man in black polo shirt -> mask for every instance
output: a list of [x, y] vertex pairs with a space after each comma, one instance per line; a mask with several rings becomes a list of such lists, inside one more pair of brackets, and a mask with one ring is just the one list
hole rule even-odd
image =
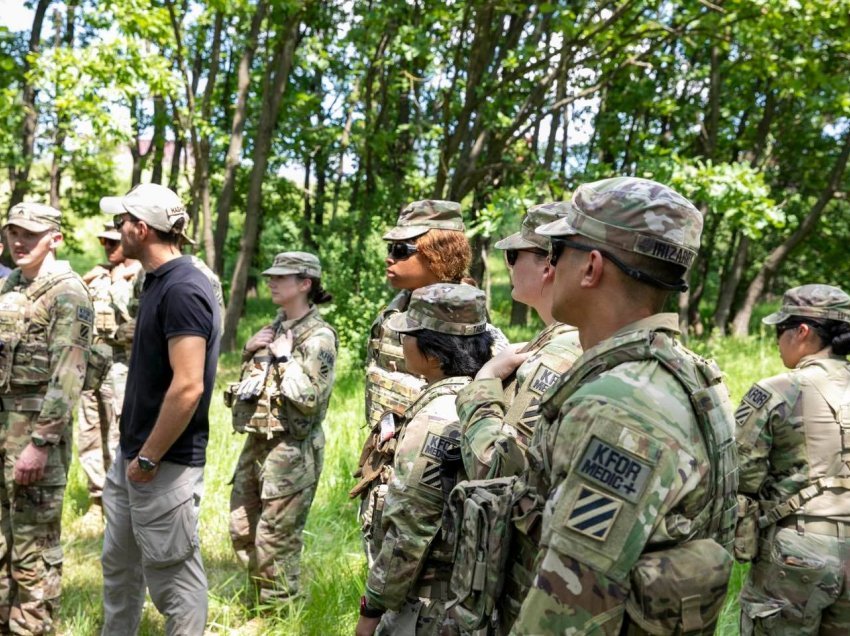
[[103, 501], [107, 521], [102, 558], [104, 581], [104, 634], [136, 634], [141, 616], [146, 583], [156, 608], [165, 615], [167, 634], [202, 635], [207, 615], [207, 583], [200, 552], [197, 524], [209, 427], [208, 412], [215, 377], [220, 335], [220, 311], [210, 281], [179, 249], [188, 217], [182, 202], [170, 189], [154, 184], [137, 185], [124, 197], [104, 197], [100, 204], [103, 211], [114, 215], [125, 256], [140, 260], [147, 274], [138, 310], [124, 404], [120, 422], [120, 447], [104, 488]]

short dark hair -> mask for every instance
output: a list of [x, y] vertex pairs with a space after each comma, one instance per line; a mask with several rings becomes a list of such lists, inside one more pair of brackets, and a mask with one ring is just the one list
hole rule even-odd
[[152, 228], [159, 240], [166, 243], [180, 246], [185, 239], [182, 235], [183, 228], [185, 223], [184, 218], [181, 217], [175, 222], [170, 231], [163, 231], [156, 228]]
[[462, 336], [446, 334], [427, 329], [422, 329], [410, 334], [416, 338], [416, 343], [422, 355], [438, 358], [442, 372], [448, 377], [459, 376], [468, 376], [473, 377], [492, 356], [493, 337], [489, 331], [470, 336]]
[[842, 321], [816, 318], [792, 316], [776, 325], [777, 335], [781, 335], [784, 331], [795, 328], [804, 323], [811, 327], [820, 340], [823, 347], [830, 346], [834, 355], [847, 356], [850, 352], [850, 324]]

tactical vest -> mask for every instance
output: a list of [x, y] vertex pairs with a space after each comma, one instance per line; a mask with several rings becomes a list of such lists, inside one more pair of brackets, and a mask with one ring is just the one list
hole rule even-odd
[[117, 323], [114, 309], [112, 305], [110, 290], [112, 283], [109, 270], [98, 265], [102, 273], [95, 277], [87, 286], [93, 304], [94, 314], [95, 335], [100, 339], [105, 339], [111, 337], [117, 328]]
[[[795, 495], [778, 504], [774, 502], [761, 502], [762, 508], [767, 510], [759, 519], [759, 527], [764, 528], [791, 514], [802, 514], [819, 517], [850, 517], [850, 502], [847, 495], [850, 490], [850, 365], [832, 360], [824, 359], [813, 361], [795, 372], [801, 393], [797, 398], [802, 404], [801, 418], [805, 437], [806, 453], [809, 463], [809, 479]], [[838, 455], [834, 444], [836, 425], [840, 434], [840, 449]]]
[[65, 280], [77, 277], [72, 271], [68, 270], [49, 275], [34, 282], [21, 291], [12, 290], [0, 295], [0, 340], [2, 347], [0, 354], [0, 392], [7, 392], [17, 387], [30, 389], [46, 385], [50, 378], [49, 344], [44, 337], [34, 337], [29, 330], [33, 306], [49, 289]]
[[424, 380], [407, 372], [399, 335], [386, 327], [386, 323], [391, 315], [405, 310], [410, 301], [410, 291], [404, 291], [397, 295], [372, 324], [367, 351], [368, 363], [365, 396], [366, 419], [370, 428], [374, 428], [388, 411], [401, 417], [420, 395], [425, 385]]
[[[503, 421], [503, 429], [513, 437], [524, 455], [528, 448], [539, 413], [541, 399], [544, 393], [559, 380], [562, 375], [572, 366], [574, 360], [560, 356], [548, 355], [540, 355], [534, 362], [534, 367], [524, 374], [521, 386], [516, 378], [505, 387], [506, 402], [510, 404]], [[572, 329], [560, 323], [555, 323], [545, 329], [532, 341], [522, 348], [521, 352], [538, 352], [556, 337]]]
[[[268, 348], [263, 348], [254, 353], [250, 360], [243, 365], [240, 381], [229, 385], [224, 394], [225, 405], [232, 409], [232, 424], [235, 432], [264, 435], [269, 439], [278, 433], [290, 433], [298, 439], [302, 438], [302, 433], [307, 433], [313, 421], [323, 419], [325, 411], [311, 415], [301, 415], [298, 422], [289, 422], [284, 403], [286, 398], [280, 394], [280, 377], [273, 367], [275, 366]], [[322, 320], [317, 317], [295, 326], [293, 330], [293, 352], [311, 338], [313, 334], [323, 328], [333, 329]], [[258, 398], [243, 400], [238, 398], [238, 391], [241, 381], [250, 376], [261, 378], [263, 389]], [[282, 330], [283, 320], [282, 316], [278, 316], [272, 324], [275, 336], [279, 336]]]

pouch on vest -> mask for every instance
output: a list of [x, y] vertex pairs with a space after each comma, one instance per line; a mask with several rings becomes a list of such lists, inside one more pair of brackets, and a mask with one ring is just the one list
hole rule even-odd
[[757, 502], [743, 495], [737, 494], [738, 512], [734, 542], [734, 557], [741, 562], [751, 562], [758, 554], [759, 524], [758, 525], [759, 507]]
[[700, 539], [687, 542], [668, 549], [644, 553], [630, 572], [631, 588], [626, 603], [626, 610], [630, 619], [649, 634], [713, 634], [716, 623], [724, 604], [733, 564], [732, 556], [714, 539]]
[[484, 628], [492, 620], [504, 583], [504, 576], [511, 540], [513, 508], [528, 488], [516, 476], [497, 479], [462, 481], [452, 490], [448, 503], [453, 522], [449, 529], [456, 546], [450, 588], [454, 597], [447, 606], [463, 632]]
[[0, 350], [0, 390], [4, 391], [8, 389], [11, 378], [13, 362], [16, 349], [26, 331], [25, 320], [25, 307], [27, 300], [24, 294], [17, 292], [10, 292], [3, 295], [0, 301], [0, 342], [3, 346]]
[[99, 344], [92, 344], [84, 378], [83, 390], [88, 391], [94, 391], [100, 388], [108, 375], [112, 362], [112, 348], [108, 345], [101, 343]]

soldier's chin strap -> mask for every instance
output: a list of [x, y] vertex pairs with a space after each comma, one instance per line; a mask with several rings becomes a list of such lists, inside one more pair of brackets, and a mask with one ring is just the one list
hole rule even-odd
[[613, 263], [628, 276], [639, 281], [664, 290], [683, 292], [688, 290], [688, 284], [683, 280], [671, 283], [662, 280], [643, 271], [630, 266], [623, 261], [606, 250], [600, 248], [582, 244], [571, 240], [558, 237], [559, 242], [571, 248], [586, 252], [597, 251]]

